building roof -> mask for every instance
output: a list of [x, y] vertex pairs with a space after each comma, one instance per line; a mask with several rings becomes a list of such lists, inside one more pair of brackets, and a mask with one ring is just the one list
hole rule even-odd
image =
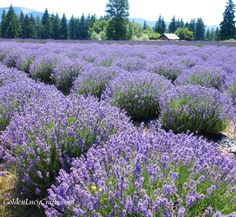
[[179, 40], [180, 39], [176, 34], [168, 33], [166, 33], [162, 34], [168, 38], [168, 39], [173, 40]]

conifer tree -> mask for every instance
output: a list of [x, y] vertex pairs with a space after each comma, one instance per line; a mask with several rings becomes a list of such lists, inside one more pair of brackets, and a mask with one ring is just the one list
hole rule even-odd
[[169, 25], [169, 31], [170, 33], [174, 33], [177, 29], [176, 20], [175, 16], [174, 16], [171, 21]]
[[198, 18], [196, 24], [195, 40], [204, 40], [205, 34], [205, 25], [202, 19], [203, 18]]
[[63, 16], [60, 22], [60, 39], [68, 39], [68, 30], [67, 19], [64, 13]]
[[162, 34], [165, 32], [166, 26], [164, 19], [161, 15], [160, 15], [157, 22], [156, 23], [154, 29], [155, 32]]
[[49, 39], [51, 36], [51, 26], [50, 17], [47, 9], [46, 9], [42, 17], [41, 22], [41, 37], [44, 39]]
[[233, 1], [234, 0], [228, 0], [227, 4], [225, 8], [225, 10], [223, 14], [223, 20], [220, 24], [220, 39], [223, 40], [231, 39], [235, 38], [236, 29], [235, 28], [235, 5]]
[[73, 40], [77, 39], [76, 38], [76, 20], [73, 15], [70, 19], [69, 24], [69, 38]]
[[5, 37], [7, 25], [6, 27], [6, 13], [4, 9], [2, 14], [1, 29], [1, 37]]
[[27, 14], [24, 18], [22, 25], [22, 38], [33, 38], [34, 34], [33, 29], [33, 24], [30, 19], [28, 15]]
[[127, 27], [128, 23], [129, 9], [129, 5], [128, 0], [109, 0], [106, 6], [107, 10], [106, 8], [107, 17], [109, 18], [109, 21], [107, 29], [107, 35], [108, 39], [118, 40], [122, 40], [126, 39]]
[[16, 15], [14, 10], [12, 6], [13, 5], [11, 5], [5, 17], [4, 25], [3, 37], [6, 38], [16, 38], [20, 35], [19, 34], [20, 29], [19, 22], [17, 15]]
[[41, 33], [41, 21], [39, 16], [37, 16], [35, 20], [34, 30], [35, 32], [35, 38], [39, 38], [37, 39], [41, 38], [42, 34]]
[[146, 30], [147, 28], [147, 24], [145, 19], [143, 26], [143, 30]]
[[51, 22], [51, 27], [52, 29], [51, 34], [51, 38], [56, 39], [60, 39], [60, 19], [58, 14], [54, 15], [53, 13], [50, 18]]

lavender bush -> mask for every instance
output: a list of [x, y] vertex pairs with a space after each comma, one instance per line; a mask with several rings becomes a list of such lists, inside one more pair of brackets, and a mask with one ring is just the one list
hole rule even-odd
[[92, 97], [87, 98], [79, 97], [71, 97], [67, 99], [60, 95], [56, 94], [43, 99], [39, 96], [32, 99], [19, 115], [16, 115], [6, 130], [2, 134], [0, 138], [4, 148], [4, 152], [2, 158], [6, 161], [7, 165], [15, 167], [16, 173], [18, 177], [18, 190], [21, 194], [30, 198], [42, 198], [46, 196], [47, 190], [53, 182], [58, 173], [61, 168], [68, 170], [70, 168], [72, 157], [78, 157], [84, 153], [92, 146], [99, 146], [109, 138], [109, 136], [118, 132], [132, 127], [127, 117], [116, 108], [110, 106], [103, 102], [98, 102]]
[[119, 75], [111, 81], [108, 85], [103, 97], [112, 104], [126, 111], [129, 116], [133, 119], [141, 119], [152, 118], [158, 116], [159, 110], [159, 101], [160, 97], [165, 90], [172, 88], [171, 82], [161, 76], [151, 73], [143, 71], [144, 72], [133, 73], [135, 72], [129, 73], [123, 73]]
[[52, 82], [52, 78], [51, 77], [53, 69], [56, 65], [56, 61], [57, 63], [55, 56], [51, 55], [52, 54], [48, 54], [46, 55], [40, 56], [34, 59], [34, 61], [30, 66], [30, 73], [33, 79], [43, 81], [41, 82], [50, 83]]
[[232, 101], [227, 95], [220, 92], [212, 88], [208, 88], [197, 85], [186, 85], [177, 87], [175, 91], [167, 91], [163, 96], [161, 103], [161, 123], [164, 128], [173, 130], [175, 132], [185, 132], [189, 131], [201, 133], [218, 133], [226, 129], [230, 120], [235, 119], [234, 114], [234, 110], [232, 105]]
[[57, 64], [53, 70], [52, 73], [52, 79], [58, 89], [62, 91], [63, 93], [67, 94], [69, 93], [72, 86], [73, 82], [80, 74], [83, 68], [84, 63], [80, 61], [72, 60], [68, 58], [63, 57]]
[[180, 217], [189, 216], [223, 216], [223, 214], [231, 216], [235, 216], [236, 204], [235, 205], [236, 189], [236, 181], [235, 176], [236, 168], [235, 159], [227, 156], [218, 151], [214, 145], [191, 135], [175, 135], [171, 133], [155, 132], [143, 133], [143, 129], [126, 131], [114, 136], [100, 149], [91, 149], [86, 156], [79, 159], [74, 160], [72, 166], [70, 174], [61, 169], [56, 186], [55, 184], [49, 190], [48, 203], [44, 205], [47, 217], [76, 216], [142, 216], [146, 217], [157, 216], [176, 216]]
[[225, 74], [223, 70], [219, 67], [212, 66], [208, 65], [198, 65], [188, 69], [184, 70], [178, 78], [175, 83], [179, 85], [188, 84], [193, 84], [198, 85], [215, 88], [221, 90], [223, 86], [224, 82]]
[[31, 98], [32, 97], [36, 95], [41, 95], [42, 98], [48, 96], [55, 91], [55, 88], [51, 87], [43, 86], [32, 81], [32, 80], [27, 79], [25, 80], [21, 80], [17, 82], [13, 83], [10, 83], [2, 87], [0, 87], [0, 131], [5, 129], [10, 122], [14, 114], [19, 112], [23, 109], [25, 104], [29, 102]]
[[234, 105], [236, 105], [236, 74], [229, 74], [226, 78], [225, 84], [224, 88], [226, 92], [228, 92], [230, 96], [233, 100]]
[[163, 76], [170, 80], [174, 81], [179, 75], [182, 71], [184, 67], [179, 63], [178, 62], [176, 58], [168, 58], [163, 60], [157, 61], [157, 62], [150, 65], [149, 70], [149, 71]]
[[5, 55], [3, 61], [2, 59], [3, 64], [4, 64], [8, 67], [16, 67], [17, 60], [19, 57], [19, 53], [18, 51], [13, 49], [14, 50], [9, 50]]
[[10, 83], [13, 83], [25, 80], [27, 80], [27, 76], [23, 73], [13, 68], [9, 68], [5, 66], [0, 63], [0, 87]]
[[26, 55], [22, 55], [17, 59], [16, 64], [16, 68], [27, 73], [30, 73], [30, 66], [33, 62], [35, 57], [34, 54], [30, 53]]
[[102, 94], [106, 87], [108, 83], [116, 74], [121, 73], [120, 69], [116, 67], [86, 67], [86, 68], [82, 73], [75, 81], [73, 85], [73, 88], [72, 93], [74, 93], [78, 95], [83, 95], [85, 96], [92, 95], [100, 99]]

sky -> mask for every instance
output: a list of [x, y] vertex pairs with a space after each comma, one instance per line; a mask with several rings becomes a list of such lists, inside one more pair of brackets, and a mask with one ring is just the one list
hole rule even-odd
[[[207, 26], [214, 25], [218, 25], [221, 21], [223, 12], [225, 8], [226, 0], [129, 0], [130, 11], [130, 18], [143, 18], [150, 21], [156, 21], [159, 15], [163, 16], [167, 22], [170, 21], [174, 14], [178, 18], [182, 17], [184, 21], [188, 21], [192, 18], [196, 18], [201, 17]], [[72, 15], [76, 16], [80, 16], [83, 12], [85, 15], [90, 14], [96, 14], [98, 17], [105, 14], [106, 4], [108, 0], [0, 0], [0, 7], [7, 7], [11, 4], [18, 7], [24, 7], [41, 11], [44, 11], [47, 7], [50, 13], [58, 13], [62, 15], [64, 11], [66, 15], [69, 19]]]

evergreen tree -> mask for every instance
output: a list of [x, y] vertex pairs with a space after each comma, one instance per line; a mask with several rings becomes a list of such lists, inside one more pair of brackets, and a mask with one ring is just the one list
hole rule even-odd
[[60, 39], [68, 39], [68, 30], [67, 19], [65, 15], [64, 13], [60, 23]]
[[225, 40], [233, 38], [235, 38], [236, 29], [235, 28], [235, 9], [235, 5], [233, 1], [234, 0], [228, 0], [225, 10], [223, 14], [223, 20], [220, 24], [220, 38], [221, 40]]
[[41, 21], [39, 16], [37, 16], [35, 20], [34, 31], [35, 29], [35, 38], [39, 38], [37, 39], [41, 38], [42, 34], [41, 33]]
[[107, 16], [109, 19], [109, 21], [107, 29], [107, 35], [108, 39], [118, 40], [122, 40], [126, 39], [127, 26], [128, 22], [129, 10], [129, 5], [128, 0], [109, 0], [106, 6], [107, 8], [106, 10]]
[[44, 39], [49, 39], [51, 36], [51, 26], [50, 17], [47, 9], [46, 9], [42, 17], [41, 22], [41, 37]]
[[56, 39], [60, 39], [60, 19], [58, 14], [54, 15], [53, 13], [50, 18], [51, 22], [51, 38]]
[[165, 32], [166, 26], [164, 19], [162, 16], [159, 16], [158, 20], [155, 25], [154, 30], [156, 32], [162, 34]]
[[24, 19], [25, 17], [23, 12], [21, 11], [19, 18], [19, 35], [17, 36], [22, 37], [23, 37], [23, 27], [24, 29], [23, 25]]
[[146, 30], [147, 28], [147, 24], [145, 19], [143, 26], [143, 30]]
[[22, 22], [22, 33], [21, 37], [24, 38], [30, 38], [31, 36], [30, 37], [31, 32], [30, 27], [31, 29], [30, 24], [30, 20], [27, 14], [24, 18], [24, 20]]
[[211, 28], [210, 35], [210, 40], [213, 41], [215, 40], [215, 33], [214, 28]]
[[7, 27], [6, 24], [6, 13], [4, 9], [2, 14], [1, 29], [1, 36], [4, 37], [5, 37]]
[[220, 40], [220, 31], [218, 27], [217, 26], [215, 33], [215, 40], [218, 41]]
[[189, 23], [187, 21], [184, 25], [184, 28], [188, 28], [189, 27]]
[[81, 19], [77, 18], [76, 17], [75, 22], [76, 36], [75, 40], [76, 39], [79, 39], [80, 37], [80, 20]]
[[19, 23], [22, 24], [23, 24], [24, 19], [25, 17], [23, 12], [21, 11], [19, 18]]
[[205, 39], [205, 40], [210, 41], [211, 39], [209, 27], [206, 32]]
[[205, 34], [205, 25], [202, 19], [203, 18], [198, 18], [196, 23], [196, 27], [195, 40], [204, 40]]
[[174, 33], [177, 29], [176, 20], [175, 16], [174, 16], [171, 21], [169, 25], [169, 31], [170, 33]]
[[69, 22], [69, 38], [73, 40], [77, 39], [76, 38], [76, 18], [75, 20], [74, 16], [72, 16]]
[[82, 40], [86, 39], [87, 37], [87, 35], [86, 22], [85, 17], [83, 13], [79, 21], [78, 36], [79, 39]]
[[30, 19], [30, 20], [32, 27], [31, 32], [32, 38], [35, 38], [36, 37], [35, 30], [35, 25], [36, 25], [34, 16], [31, 14]]
[[196, 23], [195, 19], [191, 19], [189, 24], [187, 25], [189, 26], [186, 26], [189, 30], [193, 32], [194, 38], [195, 40], [196, 36]]
[[11, 5], [5, 17], [3, 27], [4, 31], [2, 33], [4, 38], [15, 38], [19, 36], [19, 30], [20, 30], [18, 17], [17, 17], [13, 8], [12, 5]]
[[166, 24], [164, 19], [162, 16], [161, 25], [161, 34], [165, 33], [166, 29]]
[[181, 18], [179, 23], [179, 27], [182, 28], [184, 28], [185, 24], [184, 23], [183, 18]]

